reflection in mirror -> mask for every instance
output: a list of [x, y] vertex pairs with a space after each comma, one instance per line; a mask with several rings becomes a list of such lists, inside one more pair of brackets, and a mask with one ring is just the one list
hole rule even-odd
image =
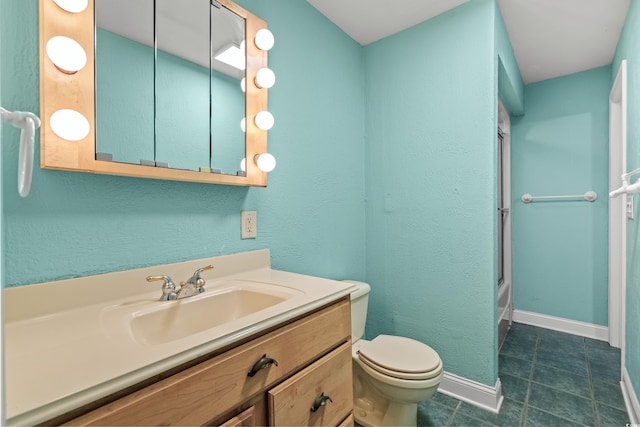
[[154, 24], [153, 20], [154, 0], [95, 0], [96, 38], [96, 157], [103, 160], [139, 164], [144, 160], [154, 161]]
[[[96, 0], [97, 72], [96, 82], [97, 100], [97, 155], [99, 159], [199, 171], [211, 168], [219, 172], [236, 174], [239, 159], [244, 158], [245, 136], [238, 124], [245, 114], [245, 97], [238, 82], [246, 75], [245, 20], [216, 2], [208, 0], [155, 0], [155, 34], [154, 29], [154, 0]], [[154, 36], [157, 49], [154, 56]]]
[[157, 45], [156, 76], [156, 161], [172, 168], [199, 170], [200, 167], [209, 168], [210, 138], [210, 6], [209, 0], [156, 0], [156, 39]]
[[[245, 117], [245, 95], [241, 88], [241, 80], [245, 77], [246, 61], [245, 20], [229, 10], [213, 1], [211, 9], [212, 25], [211, 34], [213, 58], [212, 67], [212, 131], [211, 164], [214, 169], [219, 169], [226, 173], [235, 174], [238, 169], [239, 161], [245, 157], [245, 134], [240, 125], [241, 120]], [[225, 55], [231, 55], [232, 60], [225, 62]]]

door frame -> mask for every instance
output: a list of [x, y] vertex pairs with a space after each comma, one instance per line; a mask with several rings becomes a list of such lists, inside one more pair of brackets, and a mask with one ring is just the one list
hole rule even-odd
[[504, 220], [503, 245], [503, 279], [504, 285], [508, 286], [508, 314], [509, 324], [513, 323], [513, 281], [512, 258], [512, 210], [511, 181], [511, 137], [510, 114], [498, 97], [498, 127], [503, 136], [502, 171], [503, 180], [502, 187], [504, 196], [503, 203], [507, 213]]
[[[608, 318], [609, 340], [610, 346], [622, 348], [622, 367], [624, 367], [625, 321], [626, 297], [627, 255], [627, 216], [626, 209], [628, 197], [626, 193], [619, 197], [610, 199], [609, 204], [608, 291]], [[626, 173], [627, 163], [627, 60], [622, 60], [609, 97], [609, 187], [611, 192], [622, 185], [621, 175]]]

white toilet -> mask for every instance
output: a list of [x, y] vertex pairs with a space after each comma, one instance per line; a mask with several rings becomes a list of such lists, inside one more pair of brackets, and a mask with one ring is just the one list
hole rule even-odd
[[352, 345], [354, 396], [354, 415], [357, 423], [366, 426], [417, 426], [417, 408], [418, 402], [431, 398], [440, 384], [443, 374], [442, 362], [437, 352], [428, 346], [415, 340], [398, 336], [380, 335], [369, 342], [363, 339], [370, 286], [364, 282], [346, 281], [359, 287], [351, 295]]

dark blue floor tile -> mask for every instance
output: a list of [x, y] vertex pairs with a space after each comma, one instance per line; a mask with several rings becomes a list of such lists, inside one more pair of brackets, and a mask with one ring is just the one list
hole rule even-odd
[[606, 348], [586, 347], [588, 357], [590, 361], [593, 361], [605, 363], [615, 363], [620, 364], [621, 357], [621, 353], [620, 349], [610, 347]]
[[580, 424], [564, 419], [540, 410], [530, 407], [526, 410], [526, 417], [524, 425], [528, 427], [565, 427], [580, 426]]
[[529, 380], [527, 379], [514, 376], [507, 374], [500, 374], [500, 378], [502, 386], [502, 393], [504, 397], [516, 401], [521, 402], [525, 402], [527, 397], [529, 384]]
[[438, 392], [434, 394], [430, 400], [439, 404], [450, 407], [454, 409], [460, 404], [459, 400], [439, 392]]
[[481, 420], [469, 417], [463, 414], [457, 413], [454, 418], [450, 426], [457, 427], [490, 427], [495, 425], [488, 423]]
[[564, 354], [539, 348], [536, 357], [536, 363], [567, 371], [579, 375], [588, 376], [589, 371], [587, 365], [586, 353], [578, 354]]
[[422, 402], [418, 405], [418, 411], [417, 416], [418, 426], [447, 426], [452, 418], [455, 409], [429, 400]]
[[596, 405], [601, 427], [609, 427], [607, 426], [618, 427], [627, 425], [630, 421], [626, 411], [614, 408], [598, 403]]
[[499, 357], [499, 375], [507, 374], [526, 379], [529, 379], [533, 366], [532, 361], [501, 354]]
[[585, 336], [584, 340], [587, 347], [591, 347], [607, 349], [611, 348], [611, 347], [607, 341], [596, 340], [591, 338], [586, 338]]
[[541, 336], [538, 346], [538, 351], [544, 353], [551, 353], [575, 356], [585, 356], [585, 346], [580, 336], [580, 341], [576, 342], [573, 340], [569, 340], [555, 336]]
[[601, 362], [597, 361], [589, 360], [589, 368], [592, 379], [613, 383], [619, 383], [621, 379], [621, 368], [620, 361], [612, 363]]
[[493, 413], [463, 402], [458, 411], [458, 414], [462, 414], [469, 417], [482, 420], [483, 421], [498, 426], [518, 426], [520, 425], [523, 409], [523, 405], [521, 402], [517, 402], [507, 399], [505, 399], [498, 414]]
[[590, 426], [595, 425], [595, 418], [592, 400], [552, 388], [541, 385], [533, 382], [530, 387], [530, 393], [528, 403], [529, 407], [534, 407], [562, 418], [576, 422], [583, 425]]
[[533, 360], [535, 354], [537, 338], [532, 339], [527, 339], [520, 340], [514, 339], [505, 339], [500, 349], [500, 354], [502, 354], [528, 360]]
[[589, 378], [585, 376], [574, 374], [568, 371], [561, 370], [541, 364], [536, 364], [533, 376], [533, 381], [547, 386], [567, 392], [580, 395], [587, 398], [591, 398], [591, 388]]
[[541, 329], [540, 335], [541, 341], [552, 341], [557, 342], [568, 343], [576, 345], [580, 345], [584, 346], [584, 338], [579, 336], [566, 333], [558, 331], [546, 329]]
[[544, 329], [534, 326], [516, 322], [513, 322], [510, 329], [507, 338], [509, 335], [513, 335], [524, 336], [524, 335], [533, 336], [537, 337]]
[[593, 389], [596, 402], [600, 402], [612, 407], [624, 410], [626, 410], [626, 408], [620, 384], [602, 381], [593, 378], [592, 383]]

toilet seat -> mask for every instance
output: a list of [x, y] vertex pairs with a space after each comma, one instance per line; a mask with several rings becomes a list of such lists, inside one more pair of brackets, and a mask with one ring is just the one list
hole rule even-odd
[[370, 368], [382, 374], [395, 378], [407, 380], [426, 380], [434, 378], [442, 373], [442, 363], [436, 351], [425, 344], [409, 338], [385, 335], [380, 335], [373, 340], [360, 348], [358, 352], [358, 359]]

